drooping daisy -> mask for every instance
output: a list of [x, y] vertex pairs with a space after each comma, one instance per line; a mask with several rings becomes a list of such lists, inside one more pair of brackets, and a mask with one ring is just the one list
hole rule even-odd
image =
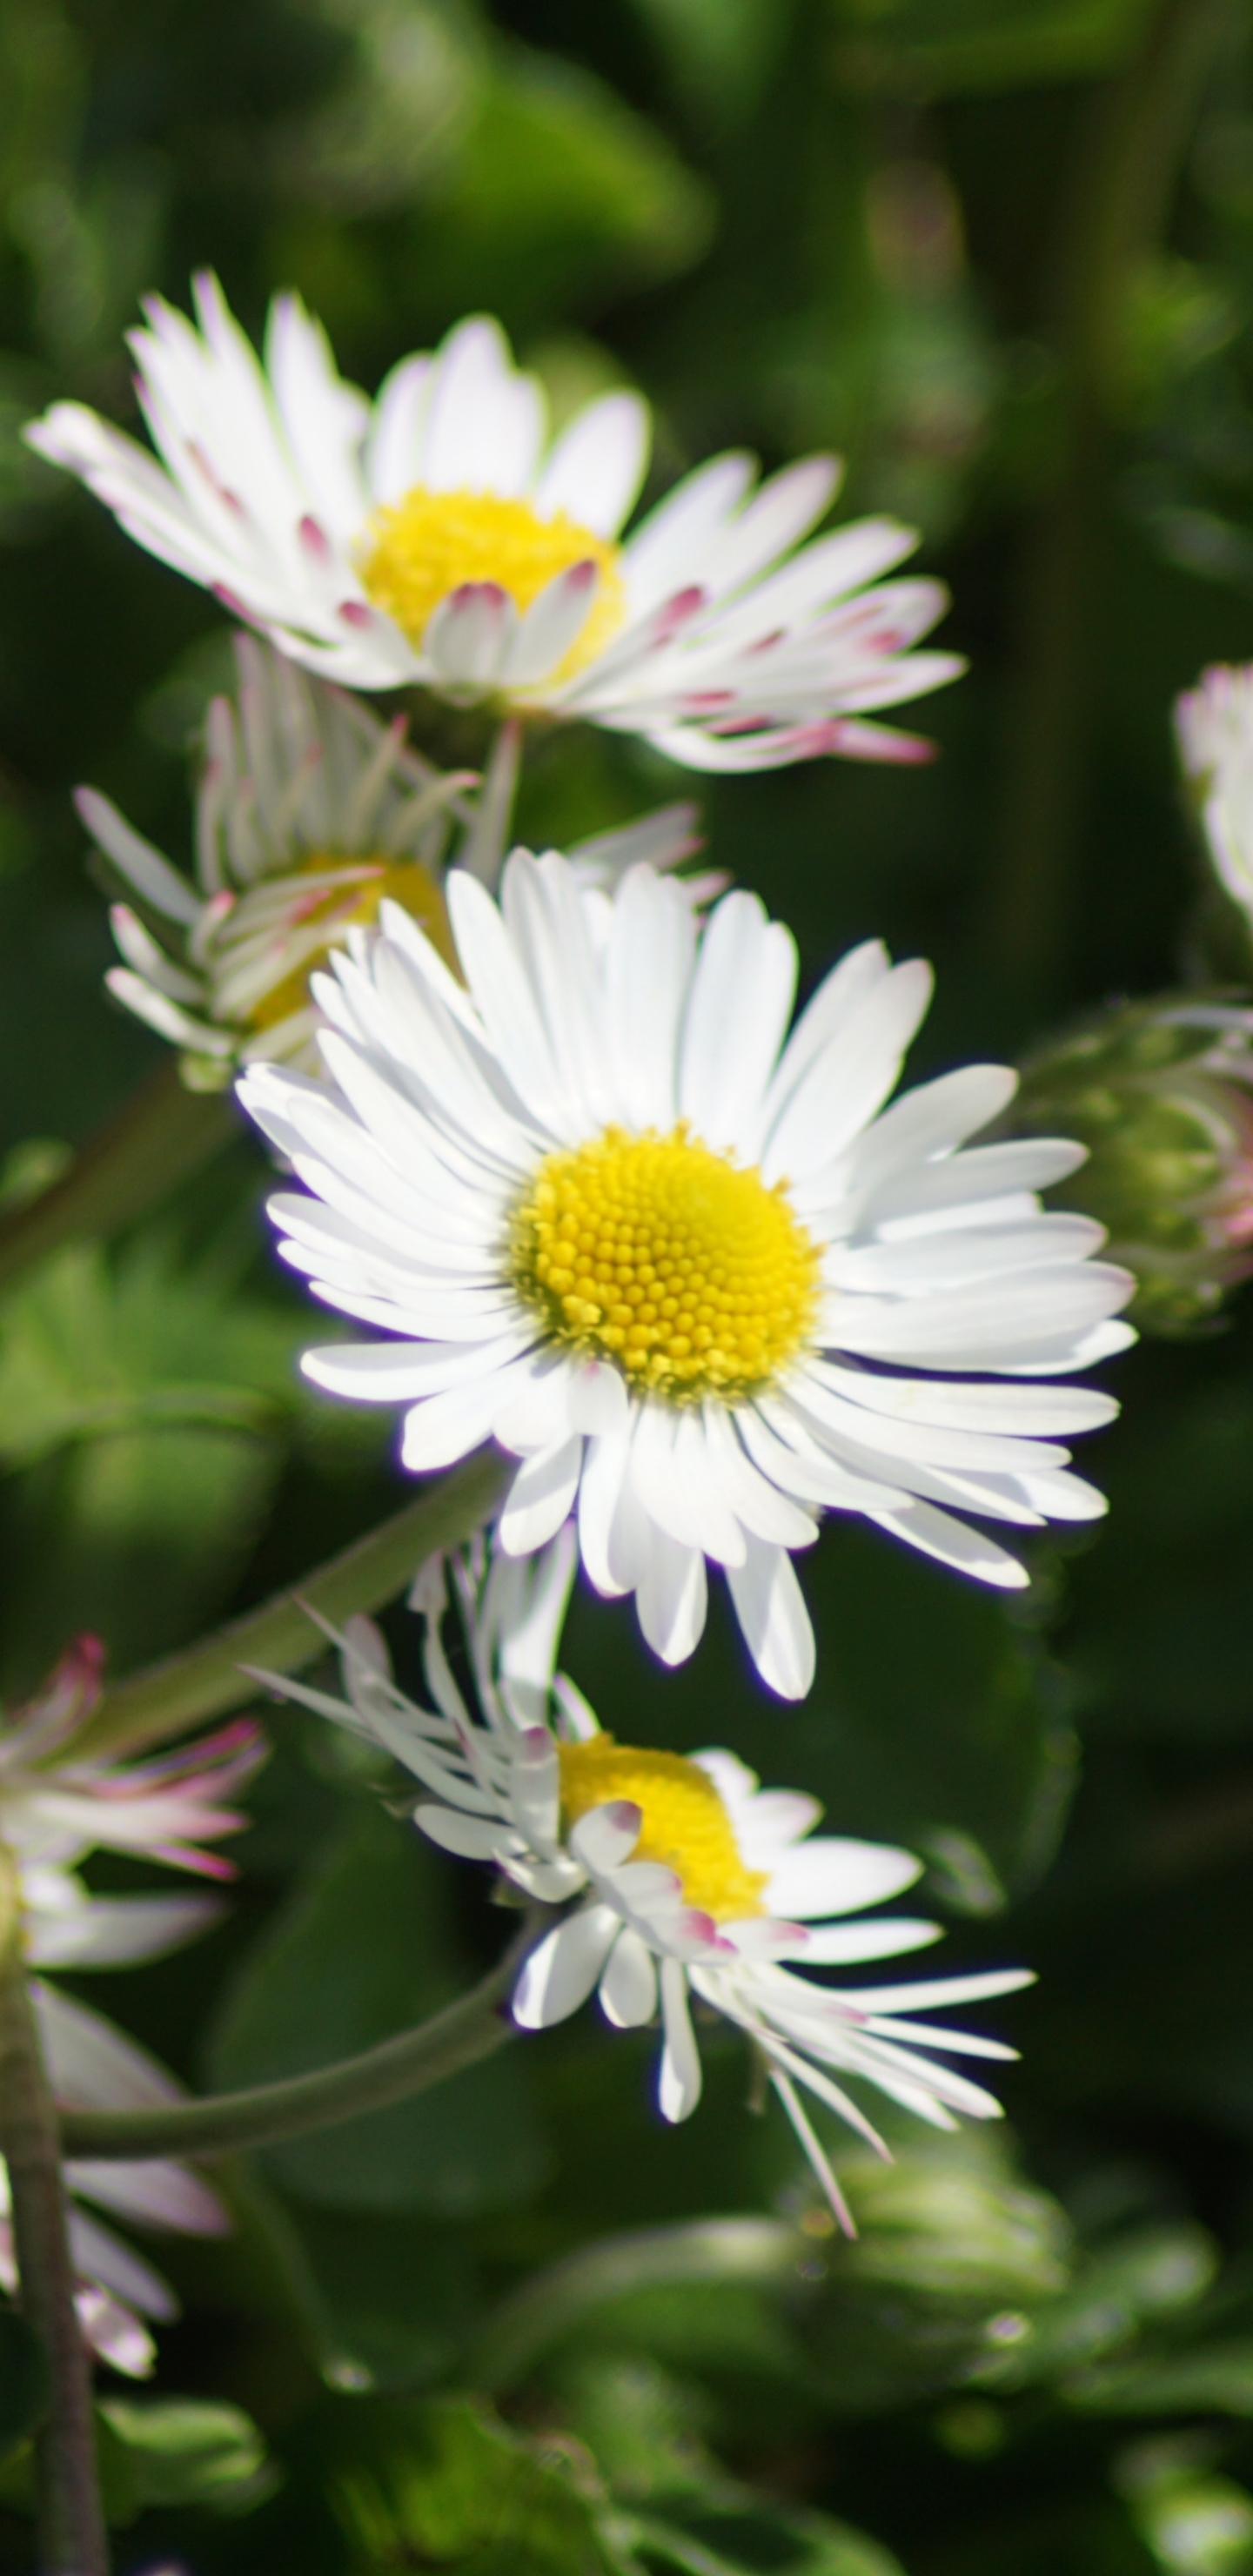
[[[129, 1765], [74, 1758], [73, 1745], [98, 1696], [102, 1658], [95, 1640], [83, 1637], [63, 1659], [36, 1700], [0, 1728], [0, 1838], [18, 1859], [25, 1955], [35, 1971], [107, 1969], [162, 1956], [218, 1919], [221, 1900], [207, 1895], [95, 1896], [78, 1876], [78, 1864], [95, 1848], [126, 1851], [219, 1879], [233, 1874], [229, 1863], [196, 1847], [238, 1828], [244, 1817], [224, 1803], [254, 1770], [262, 1752], [258, 1729], [243, 1721], [171, 1756]], [[151, 2229], [219, 2235], [230, 2225], [222, 2202], [197, 2173], [170, 2159], [103, 2161], [73, 2159], [66, 2166], [77, 2308], [86, 2339], [102, 2359], [130, 2377], [148, 2376], [156, 2357], [146, 2320], [166, 2321], [179, 2312], [174, 2293], [156, 2270], [94, 2214], [97, 2207]], [[181, 2098], [182, 2089], [168, 2071], [109, 2021], [36, 1975], [31, 1988], [50, 2084], [61, 2108], [141, 2109]], [[16, 2273], [5, 2170], [0, 2160], [0, 2286], [13, 2291]]]
[[[136, 900], [111, 907], [113, 933], [125, 962], [105, 977], [117, 1000], [182, 1049], [185, 1079], [196, 1089], [223, 1086], [239, 1063], [275, 1058], [317, 1070], [309, 976], [351, 925], [369, 925], [385, 897], [420, 923], [448, 963], [456, 967], [442, 884], [450, 858], [472, 853], [471, 773], [441, 774], [406, 745], [403, 716], [385, 727], [358, 702], [248, 637], [236, 638], [239, 679], [236, 701], [220, 696], [210, 707], [197, 809], [198, 883], [192, 883], [129, 825], [108, 798], [88, 787], [77, 792], [79, 815]], [[580, 846], [580, 873], [589, 888], [611, 883], [638, 857], [675, 867], [696, 847], [693, 807], [682, 803]], [[705, 877], [687, 880], [693, 901], [723, 882]]]
[[648, 461], [649, 412], [632, 392], [601, 396], [550, 443], [541, 386], [515, 368], [499, 326], [486, 318], [462, 322], [434, 354], [402, 360], [372, 403], [338, 376], [325, 335], [292, 294], [272, 305], [263, 367], [210, 276], [194, 288], [200, 329], [156, 297], [132, 340], [141, 406], [160, 460], [78, 403], [58, 403], [26, 433], [42, 455], [80, 475], [135, 538], [322, 675], [367, 690], [418, 682], [459, 703], [483, 699], [644, 735], [674, 759], [699, 768], [751, 769], [832, 752], [863, 758], [918, 758], [927, 747], [866, 719], [954, 678], [963, 666], [952, 653], [908, 651], [944, 611], [946, 592], [933, 580], [879, 581], [916, 547], [916, 533], [885, 519], [860, 521], [802, 547], [836, 490], [837, 462], [812, 457], [756, 488], [754, 460], [735, 453], [706, 462], [622, 539]]
[[1213, 666], [1205, 671], [1195, 689], [1180, 695], [1175, 708], [1176, 733], [1184, 771], [1199, 792], [1206, 837], [1218, 876], [1232, 898], [1253, 922], [1253, 666]]
[[499, 904], [458, 871], [449, 883], [461, 985], [412, 922], [393, 907], [318, 980], [329, 1088], [269, 1066], [251, 1069], [240, 1095], [305, 1185], [271, 1202], [284, 1253], [324, 1300], [393, 1337], [306, 1353], [307, 1375], [341, 1397], [408, 1405], [401, 1455], [413, 1471], [446, 1466], [491, 1436], [522, 1460], [499, 1525], [507, 1553], [535, 1550], [577, 1509], [584, 1568], [602, 1595], [635, 1594], [645, 1637], [669, 1663], [691, 1653], [706, 1618], [706, 1557], [723, 1565], [748, 1646], [773, 1690], [801, 1697], [812, 1679], [813, 1639], [789, 1552], [812, 1541], [822, 1508], [858, 1512], [930, 1555], [993, 1584], [1022, 1585], [1024, 1569], [965, 1515], [1028, 1526], [1101, 1513], [1102, 1497], [1070, 1474], [1057, 1437], [1107, 1422], [1116, 1408], [1105, 1394], [1048, 1383], [1134, 1338], [1111, 1317], [1132, 1290], [1129, 1275], [1092, 1259], [1104, 1233], [1090, 1219], [1042, 1211], [1033, 1193], [1082, 1161], [1082, 1149], [1045, 1138], [961, 1149], [1013, 1096], [1013, 1072], [973, 1065], [886, 1102], [930, 993], [925, 965], [892, 966], [878, 942], [855, 949], [826, 979], [788, 1037], [796, 948], [753, 895], [727, 894], [702, 928], [674, 884], [641, 867], [592, 905], [562, 857], [512, 855]]
[[941, 1936], [933, 1922], [866, 1913], [915, 1882], [923, 1865], [908, 1851], [814, 1832], [819, 1805], [803, 1792], [764, 1790], [734, 1753], [713, 1749], [690, 1757], [616, 1742], [554, 1663], [577, 1547], [568, 1529], [528, 1564], [478, 1550], [453, 1563], [478, 1700], [473, 1714], [454, 1681], [440, 1633], [446, 1598], [441, 1562], [426, 1567], [412, 1596], [425, 1615], [424, 1669], [434, 1708], [421, 1708], [394, 1685], [384, 1640], [368, 1620], [353, 1620], [339, 1643], [344, 1699], [269, 1673], [270, 1686], [383, 1747], [423, 1785], [414, 1821], [443, 1850], [492, 1865], [530, 1898], [563, 1910], [524, 1963], [512, 1999], [514, 2020], [531, 2031], [566, 2019], [596, 1991], [607, 2020], [620, 2029], [662, 2021], [659, 2107], [668, 2122], [688, 2118], [701, 2096], [701, 2069], [688, 1999], [711, 2007], [748, 2035], [843, 2226], [852, 2222], [797, 2088], [802, 2087], [886, 2155], [886, 2148], [845, 2082], [872, 2087], [937, 2127], [1001, 2115], [995, 2099], [942, 2062], [946, 2056], [1011, 2059], [1016, 2052], [982, 2037], [918, 2021], [915, 2013], [1010, 1992], [1032, 1981], [1020, 1969], [851, 1989], [817, 1982], [799, 1970], [843, 1967], [912, 1951]]

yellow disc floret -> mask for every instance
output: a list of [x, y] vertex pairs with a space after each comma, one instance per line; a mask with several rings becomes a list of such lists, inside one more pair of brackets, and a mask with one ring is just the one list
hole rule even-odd
[[768, 1874], [749, 1869], [743, 1861], [726, 1807], [713, 1782], [698, 1763], [669, 1752], [619, 1746], [610, 1734], [599, 1734], [588, 1741], [558, 1746], [563, 1814], [568, 1827], [594, 1807], [616, 1800], [628, 1800], [640, 1809], [643, 1827], [631, 1859], [663, 1863], [680, 1877], [686, 1902], [721, 1923], [761, 1915]]
[[618, 548], [560, 511], [542, 518], [527, 501], [467, 490], [432, 491], [418, 485], [398, 503], [381, 505], [375, 512], [358, 561], [363, 587], [375, 604], [391, 616], [415, 645], [420, 646], [432, 613], [448, 595], [466, 583], [493, 583], [508, 593], [523, 613], [554, 577], [584, 561], [595, 563], [598, 579], [587, 619], [576, 641], [551, 672], [544, 674], [545, 686], [566, 679], [595, 659], [623, 623], [627, 601]]
[[[331, 951], [353, 926], [372, 927], [383, 899], [392, 900], [416, 921], [453, 972], [459, 973], [443, 889], [420, 862], [389, 857], [342, 859], [317, 851], [303, 860], [300, 875], [322, 879], [334, 870], [333, 882], [312, 887], [306, 897], [295, 892], [276, 933], [276, 949], [298, 938], [303, 952], [300, 965], [271, 986], [246, 1014], [249, 1025], [259, 1032], [270, 1028], [309, 1005], [309, 976], [323, 967]], [[314, 932], [325, 932], [310, 945], [305, 943]]]
[[713, 1394], [734, 1400], [770, 1383], [802, 1346], [814, 1323], [818, 1281], [818, 1251], [791, 1209], [782, 1182], [768, 1189], [755, 1169], [743, 1169], [693, 1138], [684, 1122], [666, 1136], [609, 1128], [592, 1143], [545, 1157], [515, 1214], [512, 1275], [527, 1304], [539, 1312], [554, 1338], [591, 1356], [611, 1359], [635, 1389], [687, 1403]]

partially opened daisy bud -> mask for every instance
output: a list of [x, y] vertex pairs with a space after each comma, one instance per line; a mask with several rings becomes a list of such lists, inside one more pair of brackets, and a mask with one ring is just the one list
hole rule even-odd
[[[351, 929], [371, 926], [384, 899], [419, 923], [446, 964], [457, 969], [443, 886], [450, 860], [474, 854], [474, 772], [440, 773], [407, 745], [403, 717], [384, 727], [356, 698], [309, 676], [251, 637], [237, 637], [238, 695], [215, 700], [209, 713], [196, 816], [197, 882], [191, 882], [128, 824], [106, 796], [84, 787], [76, 799], [81, 818], [131, 899], [112, 906], [111, 925], [124, 961], [105, 978], [116, 999], [181, 1049], [184, 1078], [194, 1089], [222, 1088], [240, 1063], [275, 1059], [318, 1070], [310, 976]], [[587, 889], [608, 888], [640, 857], [674, 868], [699, 845], [692, 804], [674, 804], [580, 845], [577, 866]], [[726, 881], [709, 875], [684, 879], [689, 901], [700, 903]]]
[[366, 690], [417, 682], [460, 704], [482, 701], [642, 734], [675, 759], [699, 768], [748, 770], [829, 753], [894, 760], [924, 757], [928, 746], [872, 721], [875, 712], [932, 690], [965, 667], [953, 653], [909, 651], [947, 606], [945, 590], [932, 580], [881, 581], [917, 544], [916, 532], [885, 519], [861, 521], [805, 545], [839, 482], [836, 460], [815, 456], [759, 486], [751, 457], [725, 454], [697, 468], [625, 539], [622, 534], [648, 463], [648, 407], [626, 390], [599, 397], [551, 441], [539, 381], [516, 370], [500, 327], [482, 317], [459, 324], [436, 353], [403, 359], [372, 402], [340, 378], [324, 334], [292, 294], [273, 303], [262, 365], [210, 276], [195, 281], [199, 330], [157, 297], [147, 303], [148, 327], [131, 334], [141, 406], [161, 461], [78, 403], [57, 403], [27, 434], [40, 453], [81, 476], [135, 538], [320, 674]]
[[1051, 1132], [1059, 1123], [1089, 1146], [1088, 1161], [1063, 1185], [1066, 1201], [1104, 1224], [1114, 1256], [1132, 1272], [1137, 1284], [1131, 1315], [1146, 1332], [1175, 1336], [1213, 1318], [1236, 1283], [1253, 1273], [1253, 1011], [1221, 995], [1168, 995], [1112, 1008], [1047, 1048], [1028, 1064], [1008, 1121], [1020, 1133]]
[[340, 1643], [343, 1699], [269, 1673], [259, 1679], [385, 1749], [422, 1784], [414, 1821], [442, 1850], [492, 1866], [527, 1896], [562, 1910], [525, 1961], [512, 1997], [515, 2021], [533, 2031], [565, 2019], [596, 1993], [608, 2022], [622, 2030], [661, 2021], [658, 2105], [666, 2121], [686, 2120], [701, 2098], [701, 2064], [689, 2007], [692, 1997], [740, 2028], [750, 2041], [842, 2226], [852, 2224], [823, 2146], [799, 2097], [803, 2089], [886, 2156], [887, 2150], [848, 2083], [883, 2094], [938, 2128], [953, 2128], [957, 2116], [999, 2117], [998, 2102], [943, 2061], [950, 2056], [1006, 2060], [1015, 2052], [990, 2039], [917, 2020], [915, 2014], [1010, 1992], [1032, 1981], [1021, 1969], [848, 1988], [805, 1974], [908, 1953], [941, 1937], [934, 1923], [875, 1911], [918, 1879], [923, 1863], [900, 1848], [813, 1833], [821, 1809], [800, 1791], [766, 1790], [732, 1752], [711, 1749], [691, 1757], [614, 1740], [554, 1663], [577, 1548], [566, 1530], [527, 1567], [480, 1548], [454, 1565], [476, 1691], [472, 1710], [456, 1686], [440, 1634], [446, 1594], [439, 1562], [427, 1568], [415, 1592], [426, 1623], [425, 1670], [433, 1706], [418, 1705], [394, 1685], [384, 1642], [367, 1621], [352, 1622]]
[[[228, 1802], [263, 1758], [259, 1729], [244, 1720], [172, 1755], [127, 1765], [75, 1757], [75, 1740], [99, 1696], [102, 1656], [94, 1638], [79, 1638], [34, 1701], [0, 1724], [0, 1838], [18, 1861], [24, 1950], [33, 1970], [31, 1992], [51, 2089], [61, 2107], [113, 2110], [152, 2107], [181, 2099], [182, 2089], [168, 2071], [112, 2023], [47, 1981], [48, 1970], [94, 1971], [160, 1957], [219, 1920], [222, 1901], [213, 1895], [92, 1895], [77, 1871], [92, 1849], [126, 1852], [216, 1879], [234, 1875], [230, 1863], [198, 1847], [236, 1830], [246, 1819]], [[66, 2167], [77, 2309], [85, 2338], [100, 2358], [131, 2378], [148, 2376], [157, 2358], [148, 2325], [175, 2317], [179, 2302], [159, 2273], [93, 2213], [97, 2206], [147, 2229], [219, 2235], [230, 2225], [223, 2203], [198, 2173], [171, 2160], [71, 2161]], [[12, 2292], [17, 2277], [4, 2166], [0, 2161], [0, 2286]]]
[[1195, 688], [1179, 696], [1175, 709], [1176, 735], [1182, 766], [1196, 797], [1208, 852], [1219, 882], [1242, 916], [1246, 945], [1246, 962], [1253, 957], [1253, 666], [1214, 666], [1206, 670]]
[[307, 1352], [305, 1372], [337, 1396], [406, 1405], [402, 1458], [417, 1472], [448, 1465], [492, 1436], [521, 1461], [499, 1525], [506, 1553], [530, 1553], [576, 1509], [584, 1568], [603, 1596], [634, 1594], [646, 1638], [668, 1663], [690, 1655], [705, 1623], [707, 1558], [722, 1566], [757, 1668], [781, 1696], [804, 1696], [813, 1674], [813, 1639], [790, 1554], [812, 1542], [822, 1510], [855, 1511], [927, 1554], [991, 1584], [1021, 1586], [1024, 1570], [978, 1523], [1032, 1527], [1101, 1513], [1102, 1497], [1068, 1471], [1063, 1437], [1110, 1420], [1109, 1397], [1055, 1382], [1133, 1337], [1114, 1317], [1134, 1283], [1096, 1258], [1103, 1230], [1080, 1215], [1042, 1211], [1035, 1193], [1083, 1160], [1083, 1147], [1051, 1138], [969, 1147], [967, 1140], [1006, 1108], [1017, 1080], [1006, 1068], [974, 1064], [887, 1102], [931, 991], [925, 964], [893, 966], [877, 941], [843, 958], [788, 1034], [797, 965], [794, 942], [749, 893], [727, 894], [702, 928], [675, 883], [639, 866], [592, 904], [566, 858], [516, 852], [505, 866], [500, 905], [459, 870], [448, 883], [462, 983], [454, 982], [431, 942], [394, 906], [317, 982], [329, 1089], [268, 1066], [251, 1069], [240, 1097], [305, 1183], [271, 1202], [285, 1256], [326, 1302], [392, 1337]]

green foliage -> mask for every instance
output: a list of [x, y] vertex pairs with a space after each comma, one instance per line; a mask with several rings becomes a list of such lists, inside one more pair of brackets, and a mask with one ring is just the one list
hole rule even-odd
[[[106, 2518], [111, 2528], [126, 2529], [148, 2509], [178, 2506], [229, 2516], [248, 2514], [273, 2492], [277, 2477], [258, 2427], [239, 2407], [222, 2402], [191, 2399], [125, 2399], [109, 2397], [97, 2406], [95, 2420], [97, 2463]], [[35, 2507], [34, 2463], [28, 2447], [6, 2462], [0, 2472], [0, 2503], [29, 2514]]]
[[37, 2339], [23, 2317], [8, 2305], [0, 2307], [0, 2465], [24, 2443], [45, 2411], [47, 2380], [43, 2354]]

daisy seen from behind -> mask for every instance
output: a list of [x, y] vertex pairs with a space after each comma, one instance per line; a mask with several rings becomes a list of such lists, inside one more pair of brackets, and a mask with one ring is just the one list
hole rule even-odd
[[521, 1461], [498, 1524], [506, 1553], [531, 1553], [576, 1511], [584, 1570], [602, 1596], [634, 1594], [645, 1637], [672, 1664], [691, 1654], [706, 1620], [706, 1559], [724, 1566], [741, 1627], [762, 1676], [783, 1697], [803, 1697], [813, 1676], [813, 1638], [790, 1554], [812, 1542], [822, 1510], [856, 1511], [930, 1556], [995, 1585], [1022, 1585], [1024, 1569], [972, 1519], [1029, 1527], [1101, 1513], [1103, 1498], [1068, 1471], [1063, 1438], [1111, 1419], [1110, 1397], [1055, 1381], [1134, 1338], [1114, 1317], [1133, 1287], [1129, 1274], [1094, 1259], [1104, 1232], [1085, 1217], [1042, 1211], [1035, 1193], [1082, 1161], [1083, 1149], [1048, 1138], [967, 1146], [1013, 1095], [1016, 1077], [1001, 1066], [966, 1067], [888, 1101], [931, 989], [925, 965], [893, 966], [875, 941], [842, 959], [789, 1032], [797, 962], [793, 939], [749, 893], [727, 894], [702, 926], [675, 884], [638, 866], [608, 895], [583, 893], [566, 859], [512, 854], [498, 904], [460, 871], [448, 883], [462, 985], [406, 916], [384, 905], [378, 935], [354, 935], [318, 983], [326, 1085], [269, 1066], [250, 1069], [240, 1096], [304, 1185], [270, 1203], [284, 1254], [324, 1301], [390, 1337], [307, 1352], [305, 1373], [337, 1396], [407, 1406], [401, 1456], [415, 1472], [446, 1466], [492, 1437]]
[[[129, 1966], [166, 1954], [219, 1919], [222, 1901], [212, 1894], [94, 1896], [79, 1875], [81, 1862], [96, 1848], [129, 1853], [220, 1881], [235, 1874], [229, 1861], [199, 1847], [237, 1829], [246, 1819], [229, 1803], [263, 1758], [259, 1730], [242, 1720], [175, 1754], [127, 1764], [75, 1756], [75, 1740], [98, 1698], [102, 1658], [96, 1641], [86, 1636], [67, 1653], [35, 1700], [0, 1726], [0, 1839], [16, 1861], [24, 1953], [33, 1973], [30, 1990], [51, 2090], [60, 2107], [106, 2110], [156, 2107], [182, 2098], [182, 2087], [164, 2067], [111, 2021], [49, 1982], [49, 1971], [82, 1972]], [[149, 2230], [220, 2236], [231, 2224], [224, 2203], [198, 2172], [172, 2159], [71, 2160], [65, 2166], [77, 2310], [84, 2337], [98, 2357], [127, 2377], [147, 2377], [157, 2360], [150, 2325], [174, 2319], [179, 2303], [163, 2276], [99, 2215], [100, 2210]], [[0, 2286], [12, 2294], [18, 2284], [5, 2170], [0, 2160]]]
[[714, 1749], [689, 1757], [614, 1741], [554, 1662], [577, 1551], [572, 1529], [524, 1564], [478, 1546], [452, 1564], [473, 1676], [474, 1709], [455, 1682], [441, 1633], [447, 1598], [442, 1562], [426, 1567], [411, 1597], [425, 1619], [424, 1666], [432, 1707], [421, 1707], [395, 1686], [384, 1640], [368, 1620], [351, 1621], [339, 1644], [343, 1698], [267, 1673], [257, 1678], [385, 1750], [422, 1784], [414, 1821], [442, 1850], [492, 1866], [529, 1899], [562, 1911], [525, 1960], [512, 1996], [513, 2019], [530, 2031], [568, 2019], [595, 1991], [607, 2020], [621, 2030], [661, 2022], [658, 2106], [667, 2122], [686, 2120], [701, 2099], [701, 2065], [690, 2009], [692, 1999], [734, 2024], [750, 2041], [840, 2222], [853, 2226], [822, 2143], [800, 2098], [804, 2090], [885, 2156], [889, 2152], [847, 2083], [877, 2091], [940, 2129], [1001, 2114], [994, 2097], [943, 2062], [946, 2056], [1006, 2060], [1016, 2053], [993, 2040], [916, 2020], [915, 2014], [1013, 1991], [1033, 1980], [1021, 1969], [848, 1989], [800, 1974], [909, 1953], [941, 1936], [932, 1922], [869, 1912], [917, 1881], [923, 1863], [899, 1848], [813, 1833], [821, 1809], [807, 1794], [762, 1788], [734, 1753]]
[[460, 323], [437, 351], [396, 365], [373, 403], [339, 376], [325, 334], [293, 294], [274, 300], [261, 362], [210, 276], [195, 282], [198, 327], [157, 297], [147, 303], [147, 327], [131, 333], [139, 397], [157, 456], [80, 404], [59, 402], [26, 433], [41, 455], [81, 476], [136, 540], [323, 676], [369, 691], [419, 683], [460, 704], [480, 700], [641, 734], [674, 759], [699, 768], [752, 769], [833, 752], [861, 758], [919, 758], [927, 746], [874, 722], [875, 714], [955, 678], [964, 665], [953, 653], [909, 650], [943, 613], [948, 596], [934, 580], [881, 581], [917, 545], [916, 533], [886, 519], [863, 520], [805, 544], [837, 488], [836, 460], [812, 457], [758, 486], [751, 456], [725, 454], [696, 469], [624, 539], [649, 456], [650, 416], [642, 398], [625, 390], [600, 396], [552, 440], [538, 379], [517, 370], [499, 325], [482, 317]]
[[[384, 897], [418, 921], [454, 972], [456, 963], [442, 886], [448, 865], [484, 854], [475, 832], [475, 772], [440, 773], [407, 745], [403, 716], [384, 725], [354, 697], [307, 674], [268, 646], [237, 636], [238, 691], [214, 699], [208, 714], [196, 815], [197, 876], [194, 883], [133, 829], [108, 798], [90, 787], [78, 790], [77, 807], [112, 875], [124, 882], [129, 899], [111, 906], [111, 926], [123, 960], [105, 978], [116, 1000], [181, 1049], [184, 1079], [199, 1090], [225, 1085], [239, 1064], [272, 1058], [318, 1069], [310, 975], [351, 926], [372, 924]], [[582, 845], [576, 862], [587, 885], [610, 884], [640, 854], [661, 867], [677, 866], [697, 846], [692, 805], [676, 804]], [[696, 901], [722, 879], [687, 880]]]

